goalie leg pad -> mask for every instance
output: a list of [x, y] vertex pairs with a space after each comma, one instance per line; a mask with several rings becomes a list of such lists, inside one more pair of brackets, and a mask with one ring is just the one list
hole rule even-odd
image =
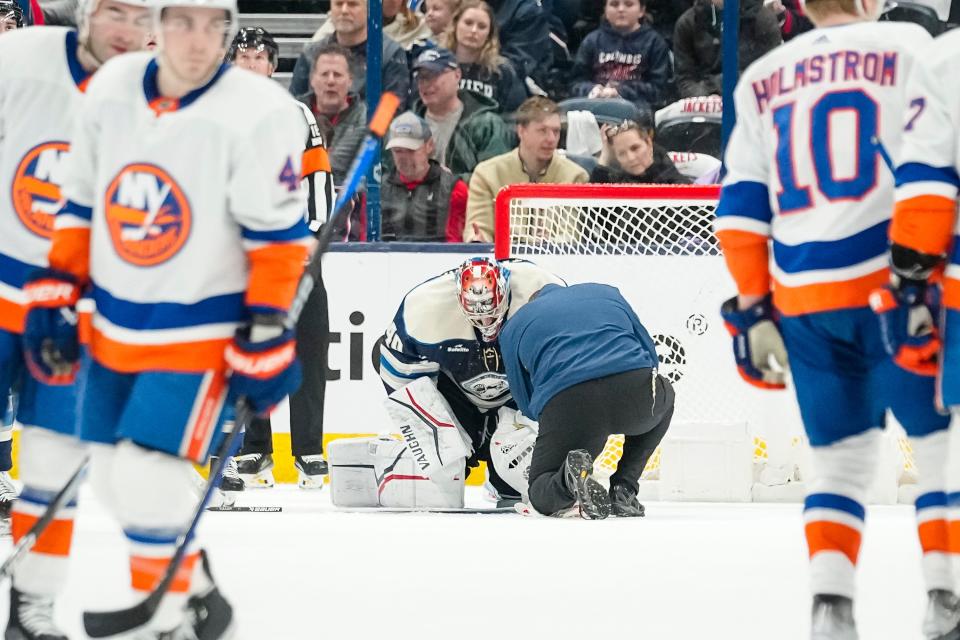
[[[25, 427], [22, 434], [19, 458], [21, 479], [25, 485], [19, 499], [14, 502], [12, 517], [12, 530], [14, 542], [18, 542], [38, 520], [59, 490], [67, 483], [83, 460], [85, 449], [75, 438], [37, 427]], [[32, 594], [53, 596], [60, 592], [65, 583], [72, 541], [76, 499], [74, 498], [60, 510], [15, 569], [13, 579], [14, 586], [21, 591]]]
[[419, 474], [429, 478], [438, 470], [450, 464], [457, 465], [459, 459], [469, 458], [472, 453], [472, 442], [454, 416], [452, 410], [431, 379], [423, 376], [390, 394], [384, 404], [395, 427], [416, 461]]
[[527, 500], [529, 480], [530, 466], [538, 432], [538, 424], [524, 416], [518, 411], [505, 407], [499, 409], [497, 427], [490, 441], [490, 461], [499, 476], [521, 495], [522, 502]]

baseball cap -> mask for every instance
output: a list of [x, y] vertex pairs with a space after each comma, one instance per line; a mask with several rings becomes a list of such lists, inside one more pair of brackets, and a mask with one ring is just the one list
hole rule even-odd
[[416, 72], [423, 69], [436, 73], [458, 68], [458, 64], [455, 56], [450, 50], [443, 48], [436, 48], [423, 51], [416, 59], [413, 64], [413, 71]]
[[389, 128], [389, 138], [385, 149], [399, 148], [411, 150], [418, 150], [433, 136], [427, 122], [409, 110], [394, 119]]

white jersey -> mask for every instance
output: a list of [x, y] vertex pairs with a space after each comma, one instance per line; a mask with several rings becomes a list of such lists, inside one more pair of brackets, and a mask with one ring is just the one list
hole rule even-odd
[[[741, 78], [735, 96], [738, 121], [726, 151], [727, 173], [715, 224], [728, 263], [742, 294], [762, 295], [773, 285], [774, 303], [784, 314], [793, 315], [866, 306], [870, 290], [887, 282], [887, 234], [894, 191], [891, 161], [900, 153], [907, 82], [919, 53], [931, 36], [914, 24], [860, 22], [808, 32], [772, 51], [748, 68]], [[772, 266], [768, 270], [766, 242], [772, 236]]]
[[89, 278], [96, 306], [91, 343], [92, 356], [105, 367], [124, 372], [159, 370], [196, 372], [223, 367], [223, 348], [250, 312], [286, 311], [290, 305], [311, 240], [303, 216], [305, 200], [301, 184], [301, 158], [307, 131], [302, 115], [279, 85], [242, 69], [222, 66], [207, 84], [178, 100], [160, 97], [157, 86], [158, 64], [150, 53], [120, 55], [105, 65], [91, 82], [75, 131], [63, 192], [68, 201], [57, 217], [51, 265], [87, 278], [83, 239], [89, 229]]
[[0, 38], [0, 329], [18, 333], [22, 332], [25, 311], [22, 287], [27, 276], [38, 267], [46, 267], [55, 214], [61, 207], [62, 166], [67, 155], [74, 122], [89, 77], [76, 58], [77, 36], [75, 31], [52, 27], [31, 27], [9, 33]]

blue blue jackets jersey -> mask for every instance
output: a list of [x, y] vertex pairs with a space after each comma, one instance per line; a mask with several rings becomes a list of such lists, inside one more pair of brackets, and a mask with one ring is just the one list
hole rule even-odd
[[500, 345], [510, 387], [517, 406], [524, 415], [537, 420], [545, 405], [559, 392], [586, 381], [642, 368], [657, 368], [659, 363], [653, 340], [619, 290], [611, 286], [589, 283], [564, 287], [548, 286], [534, 299], [507, 321], [500, 337]]
[[[483, 342], [475, 328], [471, 325], [459, 307], [456, 270], [450, 270], [424, 282], [407, 293], [386, 333], [380, 359], [380, 374], [388, 394], [420, 377], [428, 376], [435, 380], [441, 375], [447, 376], [477, 408], [483, 411], [499, 408], [512, 400], [498, 343]], [[529, 262], [517, 260], [501, 262], [510, 271], [510, 304], [507, 318], [511, 317], [526, 303], [530, 295], [547, 284], [564, 284], [561, 279]]]

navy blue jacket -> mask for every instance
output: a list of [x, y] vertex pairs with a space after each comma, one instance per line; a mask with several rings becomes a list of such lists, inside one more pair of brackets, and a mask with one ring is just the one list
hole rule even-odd
[[607, 285], [588, 283], [562, 287], [550, 284], [506, 322], [499, 338], [500, 347], [510, 388], [517, 405], [524, 415], [537, 420], [546, 404], [561, 391], [586, 381], [643, 368], [657, 368], [659, 363], [654, 342], [628, 303], [616, 288]]
[[645, 102], [653, 106], [660, 105], [665, 100], [667, 86], [672, 73], [669, 47], [661, 36], [649, 26], [643, 25], [636, 31], [626, 34], [618, 32], [604, 20], [599, 28], [587, 35], [578, 49], [572, 72], [573, 80], [571, 92], [574, 96], [587, 96], [595, 84], [615, 86], [622, 98], [634, 102]]

